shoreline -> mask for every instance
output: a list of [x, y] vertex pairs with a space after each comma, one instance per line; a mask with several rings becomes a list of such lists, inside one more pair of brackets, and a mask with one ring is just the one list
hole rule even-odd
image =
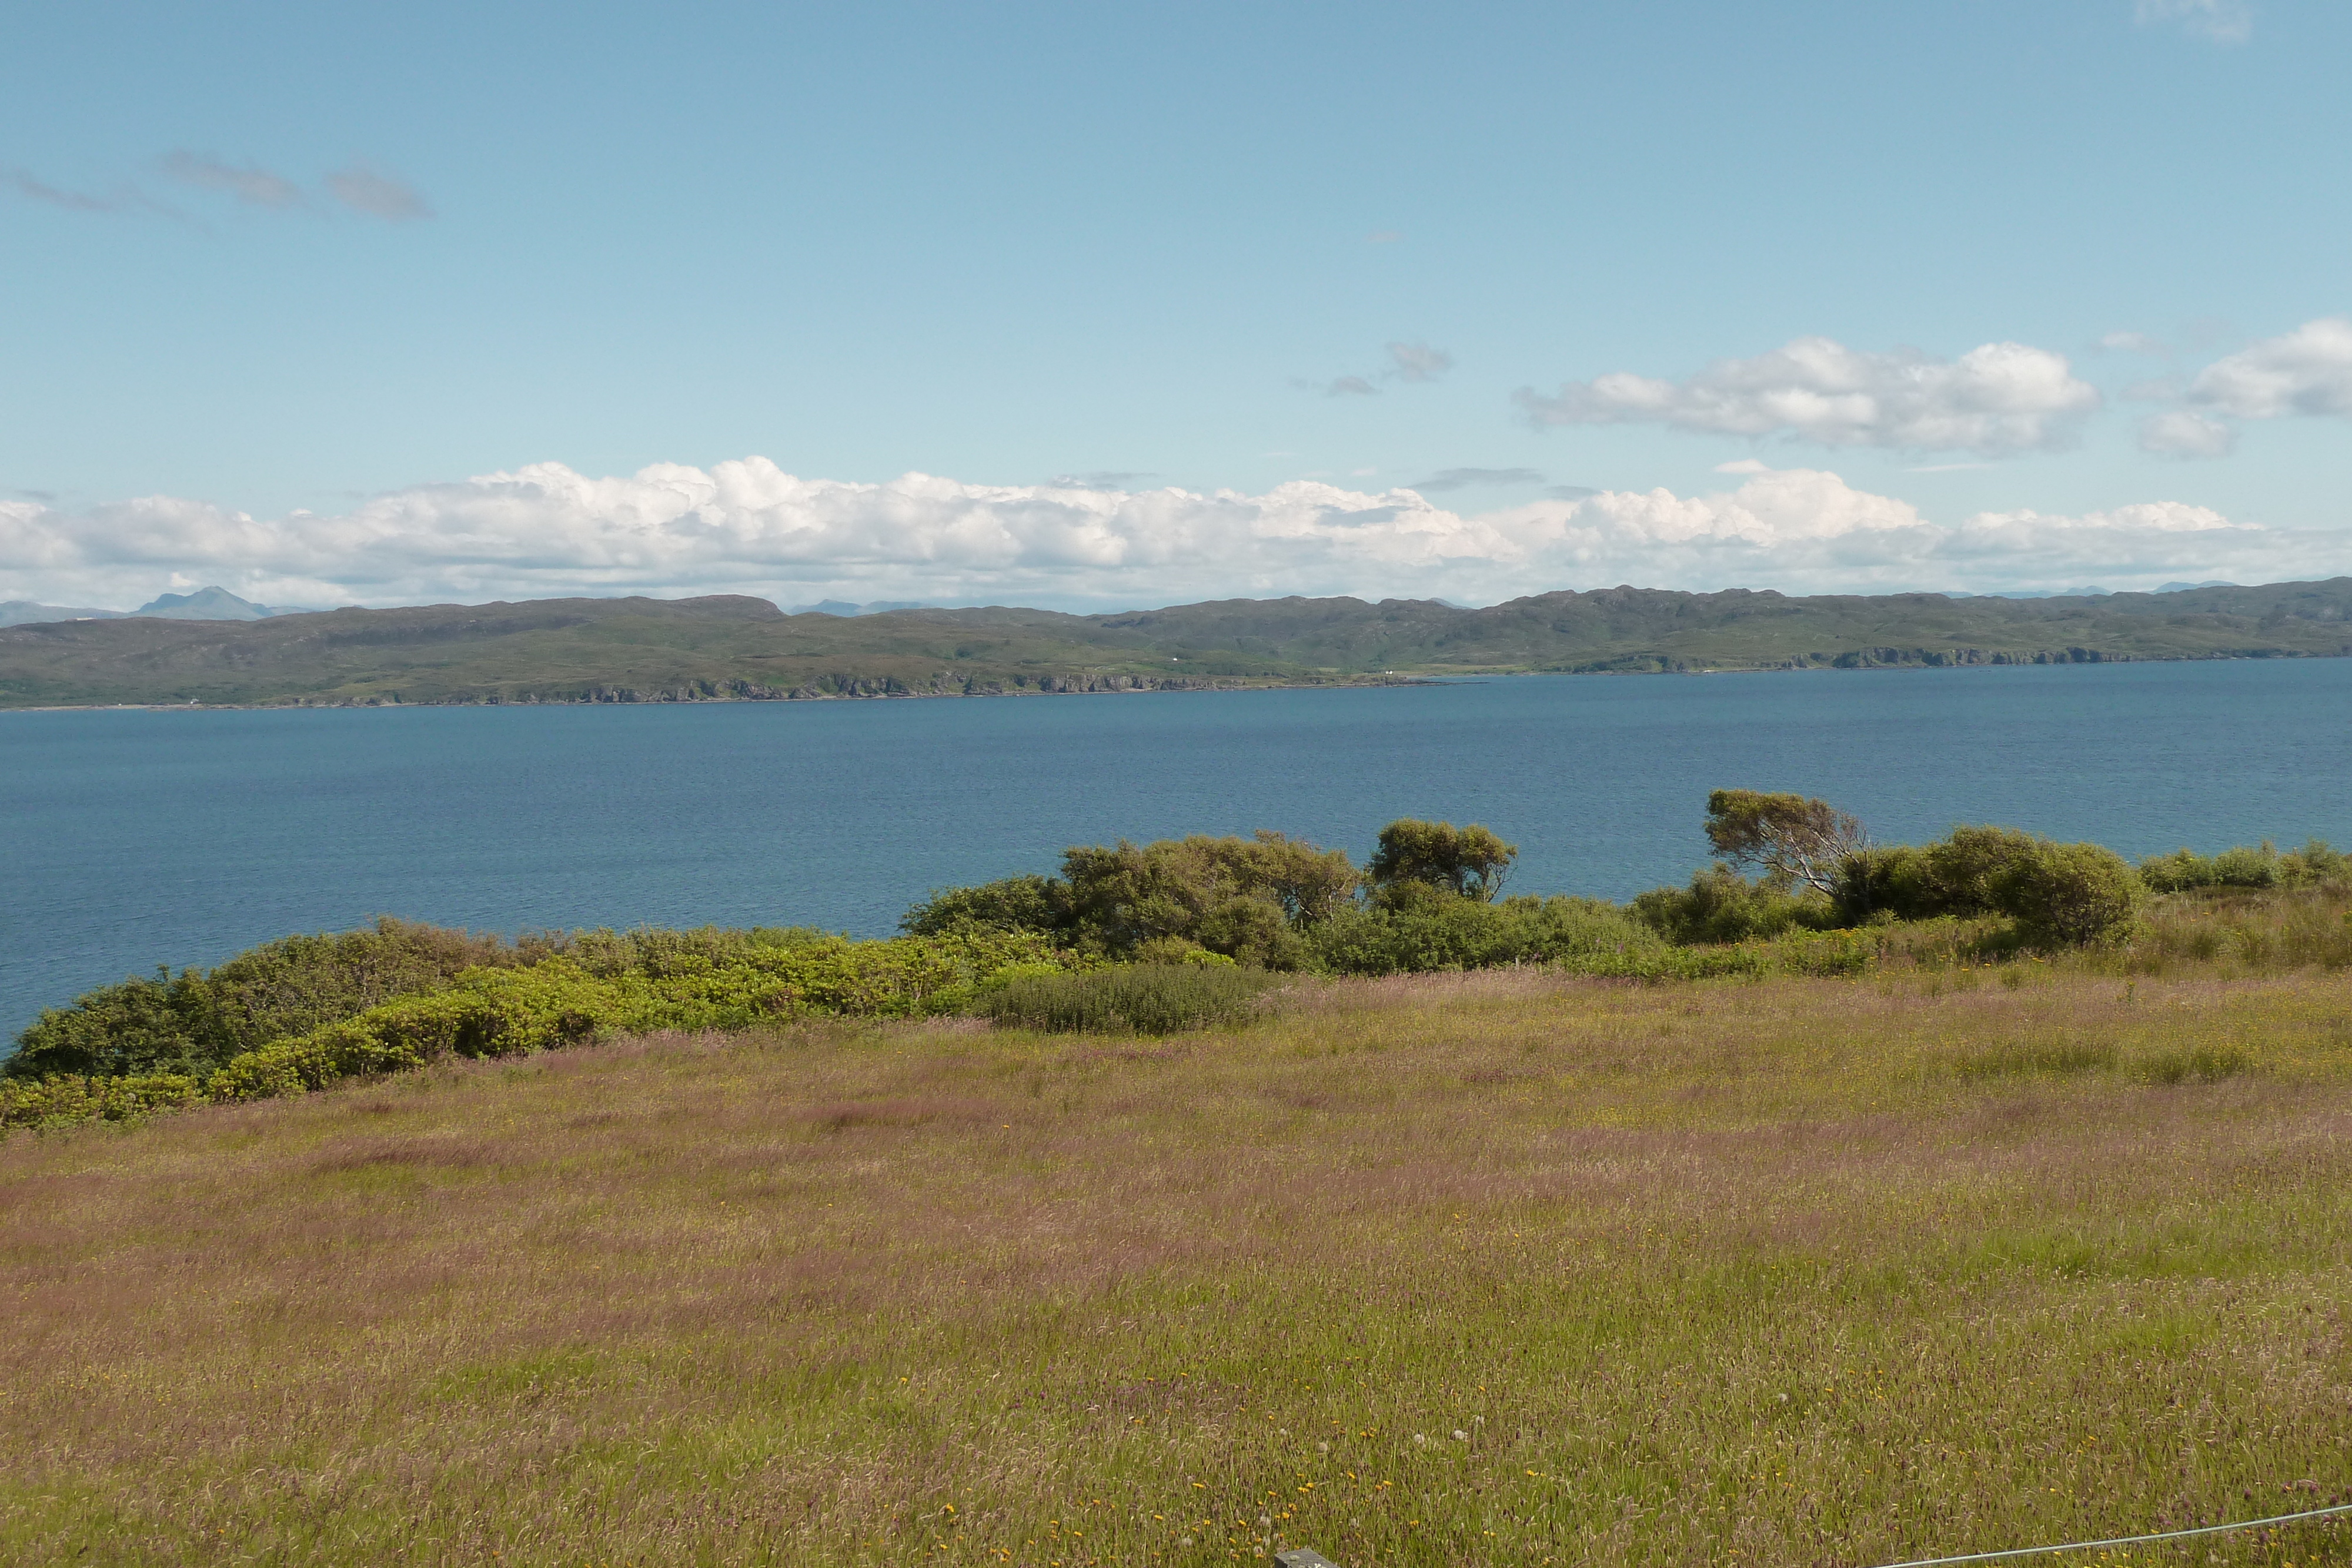
[[672, 687], [650, 692], [603, 686], [582, 697], [449, 697], [410, 702], [394, 698], [264, 701], [236, 703], [174, 702], [0, 705], [0, 715], [21, 713], [327, 711], [467, 707], [634, 707], [1013, 697], [1179, 695], [1292, 690], [1408, 687], [1541, 675], [1657, 676], [1887, 673], [2159, 664], [2307, 662], [2352, 657], [2352, 653], [2321, 653], [2280, 650], [2231, 653], [2141, 654], [2080, 649], [2043, 651], [2032, 655], [1984, 654], [1979, 650], [1903, 650], [1882, 648], [1765, 664], [1697, 665], [1679, 661], [1668, 667], [1527, 668], [1397, 673], [1319, 679], [1160, 682], [1139, 676], [1041, 677], [1039, 685], [1009, 687], [994, 681], [978, 688], [919, 690], [887, 678], [875, 690], [762, 689], [750, 693]]

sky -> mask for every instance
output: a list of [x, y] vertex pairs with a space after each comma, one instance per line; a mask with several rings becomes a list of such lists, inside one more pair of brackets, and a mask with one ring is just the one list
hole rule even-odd
[[15, 0], [0, 21], [0, 598], [118, 609], [211, 582], [275, 605], [387, 604], [636, 592], [1113, 608], [1294, 593], [1498, 601], [1559, 589], [2024, 591], [2352, 573], [2352, 8], [2336, 0], [1859, 0], [1825, 4], [1106, 5], [130, 5]]

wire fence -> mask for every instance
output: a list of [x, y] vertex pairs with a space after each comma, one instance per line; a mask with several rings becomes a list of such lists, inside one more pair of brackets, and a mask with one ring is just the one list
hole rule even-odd
[[[2137, 1545], [2284, 1525], [2352, 1513], [2352, 1502], [2283, 1515], [2146, 1534], [1914, 1560], [1882, 1565], [1882, 1568], [1941, 1568], [2061, 1552]], [[1308, 1548], [1293, 1548], [1276, 1552], [1273, 1559], [1284, 1568], [1335, 1568], [1328, 1560]]]
[[1883, 1568], [1948, 1568], [1952, 1565], [1983, 1563], [2059, 1552], [2136, 1545], [2284, 1525], [2352, 1512], [2352, 1502], [2273, 1517], [2147, 1534], [1915, 1560], [1883, 1565]]

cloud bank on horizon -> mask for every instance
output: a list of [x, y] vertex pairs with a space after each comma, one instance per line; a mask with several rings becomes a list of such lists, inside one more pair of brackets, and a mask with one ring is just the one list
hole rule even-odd
[[163, 496], [74, 511], [31, 501], [0, 502], [0, 597], [104, 606], [209, 581], [267, 603], [386, 604], [583, 595], [752, 593], [787, 603], [828, 597], [1112, 610], [1211, 598], [1342, 594], [1487, 602], [1570, 587], [1771, 588], [1791, 592], [2040, 590], [2093, 582], [2116, 590], [2216, 578], [2249, 582], [2333, 576], [2352, 569], [2352, 531], [2283, 530], [2234, 521], [2207, 507], [2160, 500], [2078, 515], [1991, 511], [1942, 522], [1820, 468], [1773, 468], [1753, 458], [1722, 465], [1727, 487], [1702, 495], [1609, 490], [1463, 516], [1407, 487], [1373, 493], [1300, 479], [1259, 493], [1126, 489], [1092, 482], [995, 486], [914, 473], [880, 485], [798, 477], [759, 456], [699, 467], [659, 464], [625, 477], [589, 477], [554, 462], [389, 493], [341, 513], [262, 517]]

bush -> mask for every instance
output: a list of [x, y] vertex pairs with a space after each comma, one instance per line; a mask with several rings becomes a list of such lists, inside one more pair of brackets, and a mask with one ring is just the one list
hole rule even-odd
[[1347, 855], [1265, 830], [1249, 838], [1197, 836], [1138, 844], [1123, 840], [1114, 846], [1075, 846], [1065, 852], [1060, 877], [1021, 876], [971, 887], [938, 890], [902, 918], [900, 928], [914, 936], [1032, 932], [1096, 956], [1124, 959], [1196, 947], [1220, 952], [1244, 964], [1278, 968], [1297, 967], [1306, 956], [1297, 935], [1349, 904], [1360, 879]]
[[2138, 869], [2142, 881], [2151, 891], [2168, 893], [2226, 888], [2258, 890], [2302, 888], [2352, 883], [2352, 857], [2334, 850], [2323, 841], [2314, 838], [2300, 850], [2280, 853], [2269, 840], [2254, 847], [2238, 846], [2206, 858], [2186, 848], [2141, 861]]
[[330, 935], [294, 936], [248, 950], [207, 973], [191, 969], [131, 980], [88, 993], [68, 1009], [48, 1009], [19, 1036], [18, 1050], [0, 1068], [8, 1077], [38, 1078], [59, 1074], [113, 1076], [161, 1073], [203, 1074], [244, 1052], [355, 1016], [391, 998], [438, 989], [469, 968], [529, 962], [538, 951], [489, 937], [384, 917], [371, 929]]
[[1553, 963], [1633, 949], [1645, 952], [1663, 946], [1656, 936], [1606, 902], [1559, 897], [1520, 897], [1490, 904], [1427, 889], [1422, 896], [1407, 898], [1402, 908], [1378, 906], [1345, 911], [1309, 934], [1312, 966], [1327, 973], [1370, 976], [1484, 967], [1517, 963]]
[[1993, 907], [2014, 920], [2019, 936], [2029, 945], [2044, 947], [2089, 946], [2117, 941], [2130, 932], [2145, 893], [2132, 867], [2110, 851], [2090, 843], [2063, 844], [2035, 841], [2030, 853], [2009, 862], [1994, 877], [1990, 890]]
[[1839, 908], [1833, 902], [1810, 890], [1800, 895], [1772, 877], [1751, 882], [1720, 862], [1696, 874], [1685, 889], [1660, 888], [1637, 895], [1632, 906], [1634, 916], [1669, 941], [1680, 945], [1732, 943], [1774, 937], [1793, 930], [1823, 928], [1839, 923]]
[[977, 1009], [1000, 1024], [1055, 1032], [1124, 1032], [1164, 1034], [1243, 1018], [1253, 1010], [1262, 994], [1276, 982], [1273, 976], [1235, 967], [1188, 964], [1131, 966], [1083, 973], [1017, 976], [982, 992]]
[[912, 907], [900, 921], [900, 929], [908, 936], [932, 936], [994, 932], [1056, 933], [1068, 929], [1072, 919], [1066, 885], [1056, 879], [1030, 873], [975, 886], [937, 889], [928, 900]]
[[98, 1120], [123, 1121], [201, 1102], [207, 1096], [204, 1082], [184, 1073], [109, 1077], [67, 1074], [38, 1081], [0, 1082], [0, 1128], [64, 1126]]

